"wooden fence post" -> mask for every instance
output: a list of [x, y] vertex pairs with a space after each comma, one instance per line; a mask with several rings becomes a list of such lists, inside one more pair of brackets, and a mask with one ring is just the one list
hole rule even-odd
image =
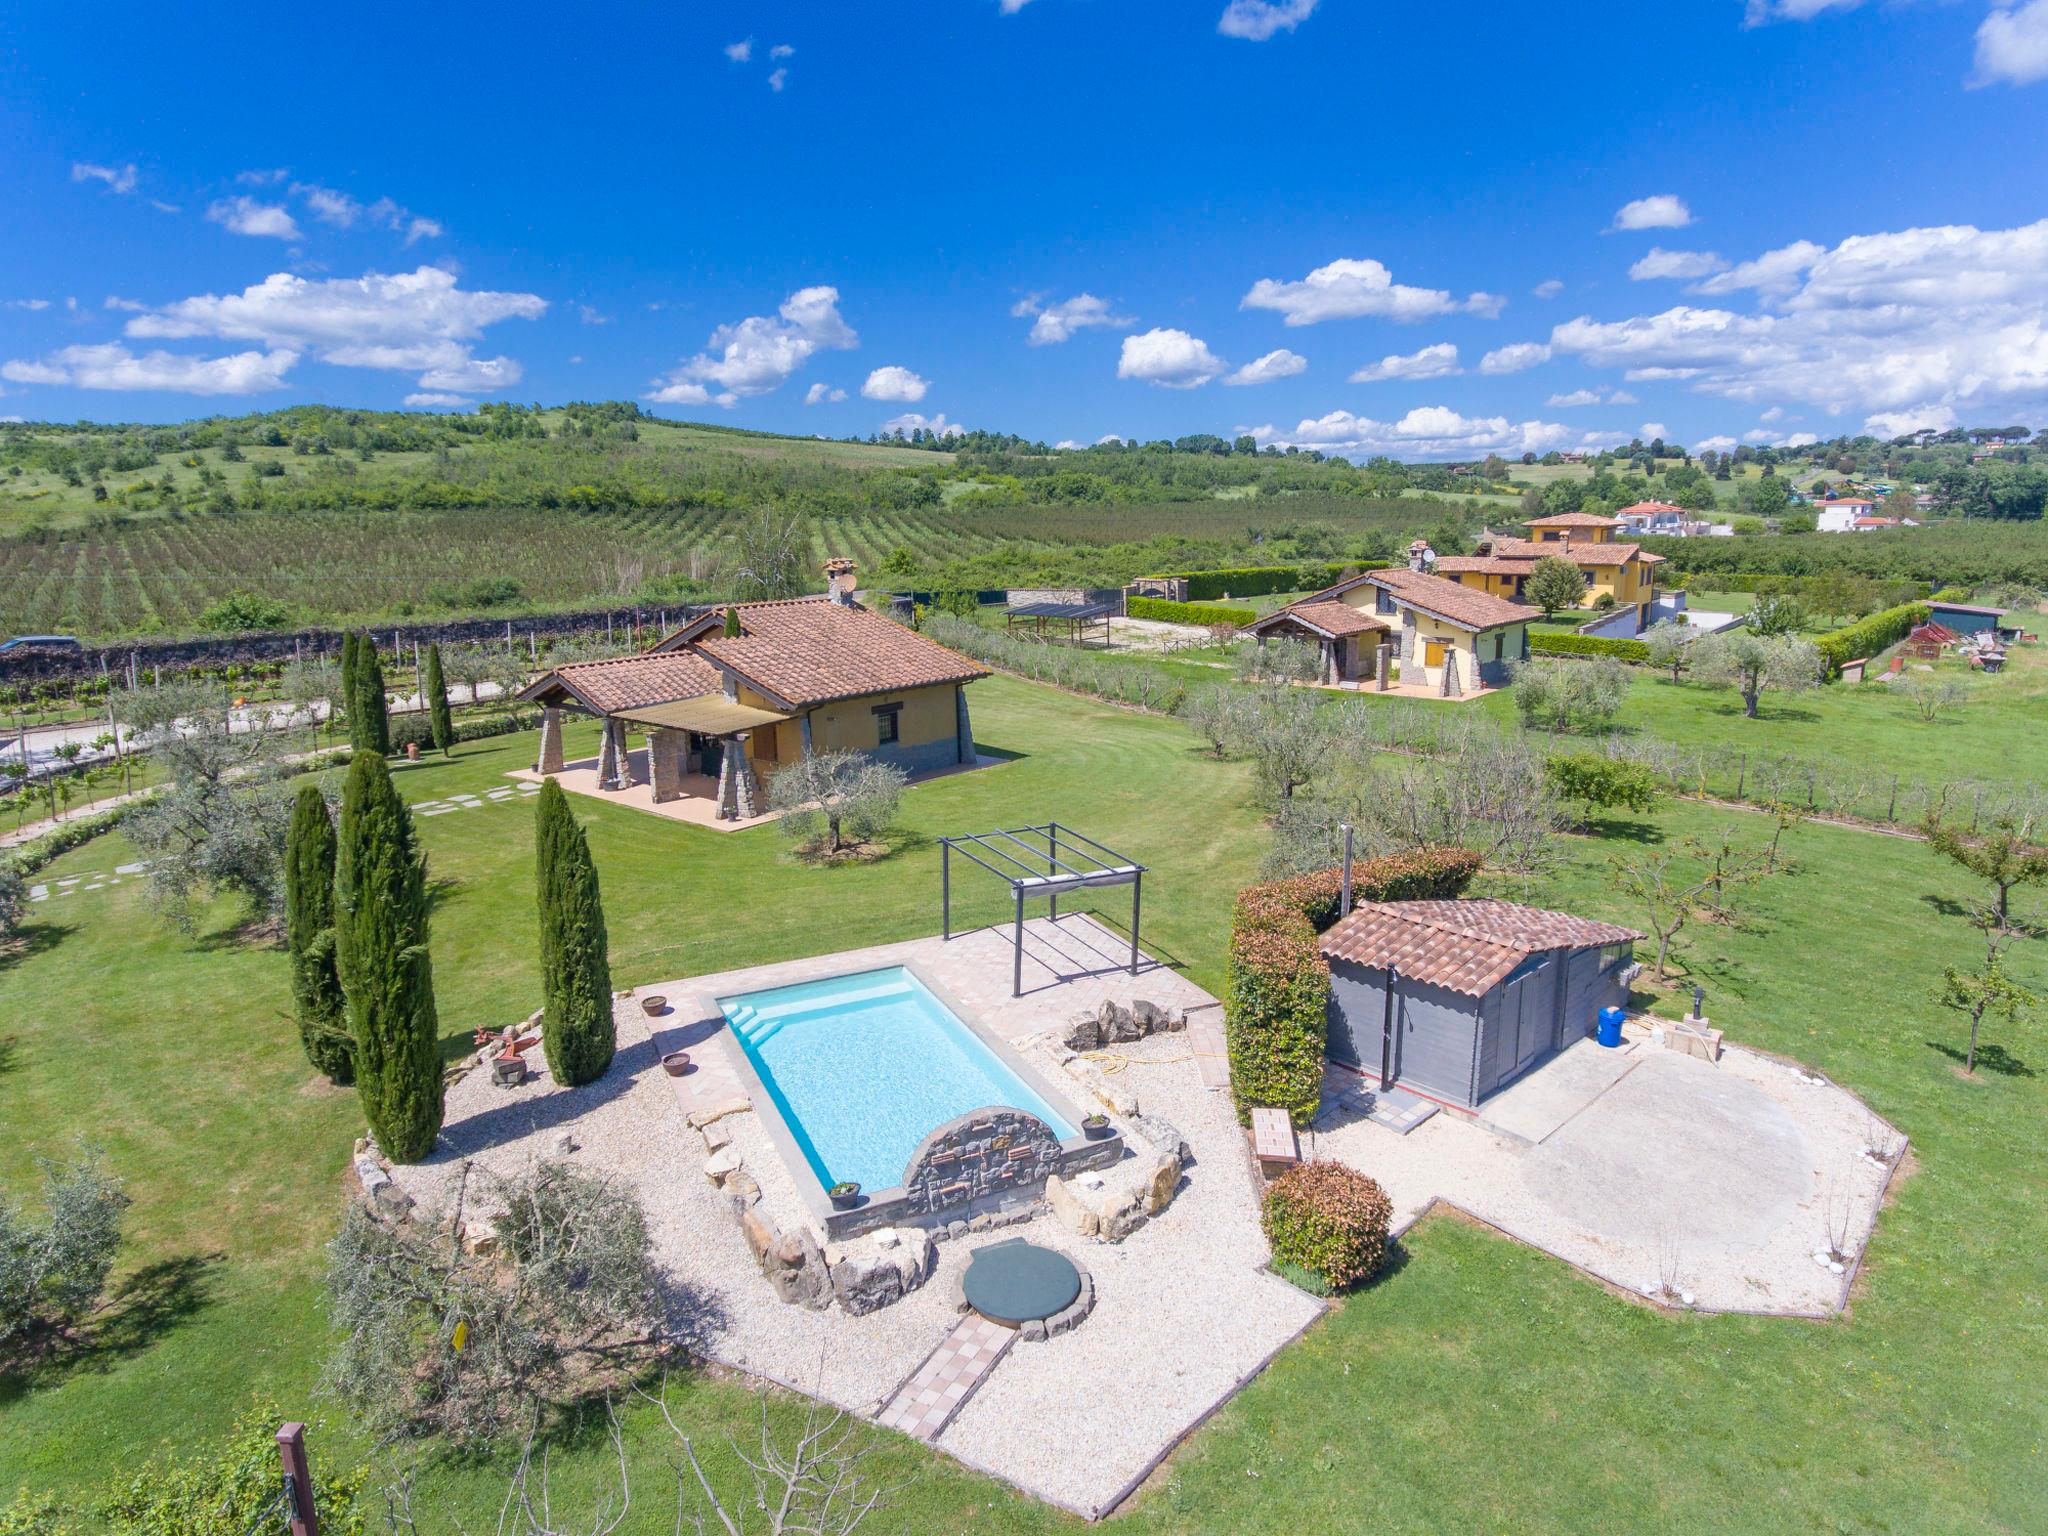
[[305, 1447], [303, 1423], [292, 1422], [281, 1426], [276, 1436], [289, 1503], [286, 1512], [290, 1536], [318, 1536], [318, 1519], [314, 1496], [314, 1488]]

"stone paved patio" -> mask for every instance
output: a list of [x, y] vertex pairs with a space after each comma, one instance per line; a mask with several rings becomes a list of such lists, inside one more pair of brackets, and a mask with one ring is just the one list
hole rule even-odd
[[[708, 1004], [715, 996], [913, 960], [1056, 1083], [1069, 1081], [1033, 1040], [1103, 1001], [1143, 998], [1214, 1021], [1215, 999], [1148, 956], [1137, 979], [1113, 967], [1129, 954], [1127, 940], [1084, 914], [1028, 923], [1024, 997], [1011, 998], [1009, 930], [984, 930], [649, 986], [617, 1004], [619, 1056], [605, 1078], [579, 1089], [559, 1090], [542, 1074], [518, 1091], [492, 1088], [486, 1071], [472, 1071], [449, 1090], [445, 1131], [430, 1161], [394, 1174], [424, 1204], [451, 1196], [465, 1157], [502, 1174], [553, 1156], [614, 1174], [644, 1205], [676, 1325], [704, 1357], [876, 1418], [957, 1329], [951, 1284], [977, 1247], [1019, 1235], [1067, 1254], [1095, 1277], [1096, 1310], [1072, 1331], [1044, 1341], [1017, 1341], [931, 1433], [939, 1450], [1091, 1519], [1117, 1506], [1185, 1435], [1321, 1313], [1321, 1303], [1268, 1273], [1250, 1161], [1227, 1094], [1207, 1085], [1193, 1029], [1119, 1045], [1115, 1084], [1179, 1129], [1193, 1152], [1175, 1201], [1118, 1245], [1076, 1235], [1049, 1217], [939, 1245], [936, 1274], [901, 1301], [861, 1317], [781, 1303], [756, 1268], [726, 1199], [705, 1177], [706, 1146], [686, 1120], [690, 1108], [730, 1100], [739, 1080], [727, 1053], [738, 1050]], [[800, 1208], [794, 1182], [756, 1114], [720, 1119], [778, 1218]], [[699, 1069], [680, 1079], [664, 1075], [659, 1056], [686, 1047]], [[649, 1020], [637, 998], [657, 992], [671, 999], [671, 1013]], [[939, 1386], [941, 1395], [965, 1379], [964, 1370]]]

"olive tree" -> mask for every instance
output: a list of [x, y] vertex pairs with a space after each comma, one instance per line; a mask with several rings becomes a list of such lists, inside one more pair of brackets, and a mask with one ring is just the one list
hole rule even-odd
[[1767, 691], [1786, 693], [1810, 690], [1819, 685], [1822, 667], [1819, 651], [1811, 642], [1789, 635], [1763, 635], [1744, 628], [1701, 637], [1690, 652], [1694, 675], [1706, 682], [1735, 686], [1743, 696], [1745, 717], [1758, 718], [1760, 696]]
[[82, 1143], [71, 1163], [40, 1160], [42, 1219], [37, 1220], [13, 1197], [0, 1193], [0, 1354], [45, 1344], [69, 1334], [100, 1303], [119, 1245], [122, 1213], [130, 1202], [117, 1179], [105, 1170], [100, 1149]]
[[809, 755], [775, 773], [769, 785], [770, 806], [782, 814], [781, 829], [801, 846], [838, 854], [851, 843], [865, 843], [878, 837], [893, 823], [907, 776], [900, 767], [851, 750]]
[[1280, 637], [1244, 646], [1237, 658], [1237, 675], [1244, 681], [1285, 683], [1318, 681], [1323, 673], [1319, 647], [1291, 637]]
[[1668, 619], [1651, 626], [1641, 637], [1646, 649], [1646, 661], [1652, 666], [1669, 673], [1672, 683], [1679, 682], [1681, 670], [1687, 665], [1689, 649], [1698, 635], [1689, 626]]
[[1545, 660], [1520, 663], [1514, 667], [1513, 691], [1517, 712], [1525, 729], [1544, 729], [1551, 733], [1600, 730], [1612, 722], [1625, 700], [1632, 681], [1627, 666], [1612, 657], [1598, 657], [1586, 660]]
[[1274, 802], [1284, 803], [1292, 799], [1296, 791], [1312, 780], [1337, 746], [1333, 723], [1320, 695], [1275, 682], [1250, 692], [1245, 698], [1242, 731], [1244, 747], [1254, 763], [1261, 784]]
[[1208, 744], [1212, 755], [1218, 758], [1225, 757], [1242, 736], [1245, 694], [1241, 690], [1226, 684], [1211, 684], [1192, 691], [1181, 706], [1180, 715]]
[[1537, 560], [1527, 580], [1525, 598], [1542, 609], [1547, 620], [1559, 611], [1576, 608], [1584, 599], [1587, 588], [1586, 579], [1579, 566], [1567, 559], [1554, 555], [1545, 555]]

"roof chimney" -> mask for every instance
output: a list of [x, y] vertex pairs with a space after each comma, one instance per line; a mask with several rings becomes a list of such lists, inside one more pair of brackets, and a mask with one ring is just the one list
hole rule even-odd
[[827, 561], [824, 568], [830, 600], [844, 606], [851, 606], [854, 601], [856, 564], [853, 560], [843, 557], [837, 557]]
[[1434, 554], [1426, 540], [1416, 538], [1408, 548], [1408, 562], [1410, 570], [1420, 573], [1425, 573], [1433, 562]]

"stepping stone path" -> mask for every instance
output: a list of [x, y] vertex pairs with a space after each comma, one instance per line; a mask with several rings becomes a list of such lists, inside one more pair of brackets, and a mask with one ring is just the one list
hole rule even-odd
[[53, 898], [74, 895], [82, 891], [94, 891], [121, 884], [123, 879], [141, 875], [148, 867], [147, 862], [134, 862], [117, 866], [111, 875], [97, 870], [58, 879], [52, 882], [30, 884], [26, 899], [30, 902], [43, 902]]
[[486, 792], [486, 798], [467, 793], [452, 794], [443, 799], [420, 800], [412, 803], [412, 808], [416, 815], [427, 817], [444, 815], [459, 811], [482, 808], [486, 803], [497, 803], [536, 797], [540, 792], [538, 785], [523, 784], [516, 787], [508, 786], [494, 788]]
[[1017, 1331], [970, 1313], [903, 1383], [876, 1415], [876, 1422], [928, 1442], [935, 1441], [1017, 1339]]

